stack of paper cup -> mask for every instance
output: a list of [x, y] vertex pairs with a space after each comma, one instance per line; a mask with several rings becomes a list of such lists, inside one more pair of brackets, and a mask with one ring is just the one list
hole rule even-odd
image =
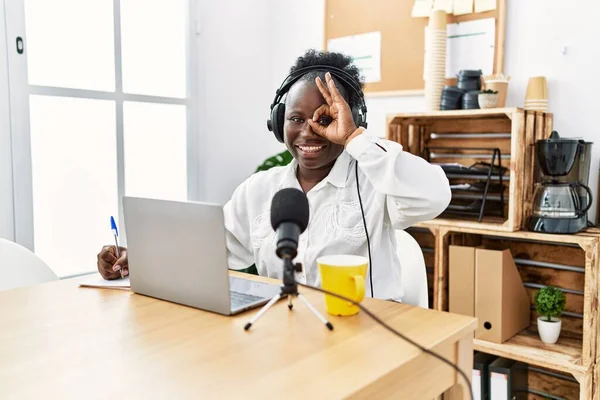
[[424, 78], [425, 82], [425, 96], [426, 106], [428, 110], [439, 110], [442, 92], [445, 84], [446, 60], [446, 43], [447, 37], [446, 28], [447, 30], [446, 12], [442, 10], [437, 10], [432, 12], [429, 22], [426, 40], [425, 74]]
[[525, 109], [529, 110], [540, 111], [548, 112], [548, 101], [547, 82], [546, 77], [542, 76], [538, 76], [532, 77], [529, 80], [526, 93]]

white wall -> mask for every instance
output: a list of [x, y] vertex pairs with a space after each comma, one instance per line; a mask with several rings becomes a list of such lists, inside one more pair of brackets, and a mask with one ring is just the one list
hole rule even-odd
[[322, 49], [324, 42], [324, 17], [325, 5], [324, 0], [271, 0], [272, 5], [271, 10], [273, 17], [270, 22], [272, 73], [272, 96], [288, 74], [290, 68], [295, 62], [306, 50], [311, 48]]
[[199, 45], [199, 62], [201, 69], [199, 80], [200, 111], [199, 121], [201, 134], [200, 151], [205, 176], [201, 186], [203, 200], [222, 204], [229, 199], [234, 189], [247, 177], [253, 173], [258, 165], [266, 158], [284, 149], [266, 128], [269, 105], [273, 95], [271, 36], [270, 18], [271, 12], [270, 1], [205, 0], [199, 2], [198, 18], [201, 22], [201, 31]]
[[[215, 40], [230, 52], [228, 59], [240, 51], [255, 79], [235, 86], [246, 89], [229, 93], [236, 104], [248, 104], [239, 118], [217, 124], [227, 112], [221, 105], [212, 107], [220, 109], [210, 120], [209, 141], [214, 151], [207, 165], [207, 193], [209, 197], [224, 200], [260, 159], [278, 149], [264, 127], [264, 118], [274, 90], [296, 57], [310, 47], [323, 48], [324, 0], [297, 1], [287, 0], [271, 0], [271, 7], [267, 7], [269, 0], [252, 1], [253, 6], [243, 8], [249, 14], [241, 15], [237, 12], [224, 18], [218, 18], [221, 37]], [[505, 73], [511, 76], [508, 105], [522, 107], [528, 76], [545, 75], [549, 78], [550, 111], [555, 114], [555, 127], [563, 136], [582, 137], [590, 141], [595, 141], [590, 182], [593, 192], [597, 193], [598, 172], [600, 153], [600, 132], [596, 126], [597, 93], [600, 93], [600, 80], [595, 75], [600, 57], [600, 50], [596, 38], [600, 37], [600, 25], [597, 18], [600, 13], [600, 4], [591, 0], [579, 0], [576, 7], [567, 8], [562, 0], [508, 0]], [[422, 96], [367, 99], [369, 130], [381, 136], [386, 134], [386, 114], [395, 112], [424, 110], [425, 104]], [[217, 87], [235, 89], [230, 78], [220, 71], [232, 71], [232, 66], [223, 65], [217, 68], [215, 61], [209, 59], [212, 69], [211, 79], [218, 80], [211, 92], [215, 95]], [[222, 179], [213, 170], [221, 165], [221, 157], [230, 152], [240, 157]], [[235, 146], [220, 142], [226, 135], [241, 141]], [[248, 53], [256, 55], [253, 59], [245, 59]], [[591, 217], [595, 217], [595, 210], [591, 210]], [[562, 54], [564, 46], [567, 50], [566, 55]]]
[[321, 48], [323, 43], [323, 18], [324, 4], [322, 0], [309, 0], [301, 2], [289, 0], [256, 0], [251, 2], [239, 0], [207, 0], [199, 2], [198, 18], [201, 22], [201, 33], [198, 47], [200, 70], [199, 84], [200, 102], [200, 139], [201, 167], [205, 171], [204, 180], [200, 184], [203, 200], [222, 204], [227, 201], [237, 186], [253, 172], [267, 158], [285, 149], [266, 128], [270, 105], [277, 89], [297, 57], [310, 47]]
[[[600, 87], [600, 80], [595, 77], [600, 61], [600, 48], [596, 39], [600, 37], [600, 3], [593, 0], [579, 0], [570, 7], [565, 7], [565, 3], [558, 0], [538, 0], [516, 1], [509, 1], [505, 69], [507, 74], [511, 76], [508, 101], [513, 105], [523, 106], [528, 76], [545, 75], [549, 80], [549, 110], [554, 113], [554, 127], [564, 137], [580, 137], [594, 142], [590, 180], [592, 191], [597, 197], [598, 189], [598, 172], [600, 153], [600, 129], [597, 125]], [[590, 212], [590, 217], [595, 219], [596, 203], [599, 199], [594, 199], [595, 204]], [[561, 54], [566, 46], [566, 55]]]
[[14, 221], [12, 167], [11, 144], [9, 103], [8, 84], [8, 62], [5, 36], [4, 11], [3, 6], [0, 10], [0, 238], [14, 240]]

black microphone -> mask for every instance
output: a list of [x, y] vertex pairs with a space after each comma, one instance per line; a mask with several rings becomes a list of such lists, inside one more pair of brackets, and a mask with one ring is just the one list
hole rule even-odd
[[304, 232], [309, 222], [309, 204], [306, 196], [301, 190], [290, 188], [279, 190], [273, 197], [271, 207], [271, 225], [277, 235], [276, 255], [283, 260], [283, 283], [280, 293], [272, 298], [254, 318], [244, 326], [245, 331], [249, 329], [258, 318], [280, 299], [287, 297], [289, 311], [293, 308], [293, 297], [299, 297], [309, 309], [329, 330], [333, 330], [333, 325], [324, 318], [308, 301], [302, 294], [298, 293], [298, 284], [295, 278], [295, 273], [303, 271], [301, 264], [292, 262], [297, 254], [297, 250], [300, 234]]
[[302, 191], [292, 188], [286, 188], [277, 192], [272, 199], [271, 210], [271, 222], [272, 228], [277, 232], [277, 246], [276, 253], [280, 259], [292, 259], [296, 257], [299, 238], [300, 234], [304, 232], [308, 224], [309, 218], [309, 205], [306, 195]]

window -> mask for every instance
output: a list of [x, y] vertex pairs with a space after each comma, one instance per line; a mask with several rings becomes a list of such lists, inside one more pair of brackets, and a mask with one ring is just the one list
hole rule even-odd
[[34, 251], [61, 277], [95, 271], [96, 255], [102, 245], [114, 243], [110, 230], [110, 217], [114, 215], [123, 229], [121, 195], [127, 195], [182, 200], [198, 196], [188, 190], [195, 177], [187, 173], [195, 153], [187, 147], [195, 127], [187, 109], [193, 104], [194, 62], [190, 54], [191, 42], [189, 15], [193, 15], [193, 2], [185, 0], [93, 0], [21, 0], [6, 4], [7, 44], [14, 37], [23, 36], [26, 50], [22, 56], [9, 51], [9, 68], [16, 71], [9, 84], [30, 95], [10, 100], [16, 111], [10, 115], [22, 125], [11, 128], [25, 133], [27, 137], [18, 137], [15, 151], [30, 157], [14, 174], [24, 177], [15, 189], [15, 197], [30, 198], [31, 204], [15, 211], [16, 240], [28, 246], [30, 236]]

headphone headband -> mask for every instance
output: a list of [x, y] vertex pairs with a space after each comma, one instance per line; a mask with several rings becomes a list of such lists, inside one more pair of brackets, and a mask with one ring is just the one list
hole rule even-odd
[[359, 104], [350, 106], [353, 120], [356, 126], [367, 127], [366, 117], [367, 113], [367, 109], [363, 93], [359, 83], [356, 82], [352, 76], [345, 71], [336, 67], [324, 65], [315, 65], [307, 67], [300, 68], [290, 73], [285, 79], [277, 90], [273, 101], [270, 107], [271, 112], [267, 124], [268, 129], [273, 132], [276, 138], [280, 142], [284, 142], [284, 134], [283, 130], [285, 110], [285, 104], [281, 103], [283, 97], [295, 83], [308, 73], [312, 71], [323, 71], [328, 72], [341, 82], [345, 84], [346, 88], [354, 92], [358, 96]]
[[318, 71], [330, 72], [333, 76], [341, 81], [353, 90], [360, 100], [360, 104], [358, 105], [363, 114], [365, 121], [366, 119], [366, 114], [367, 110], [363, 92], [359, 85], [354, 80], [354, 78], [342, 69], [336, 67], [325, 65], [316, 65], [300, 68], [292, 72], [286, 77], [277, 91], [270, 108], [272, 109], [276, 104], [280, 102], [283, 97], [296, 82], [309, 72]]

